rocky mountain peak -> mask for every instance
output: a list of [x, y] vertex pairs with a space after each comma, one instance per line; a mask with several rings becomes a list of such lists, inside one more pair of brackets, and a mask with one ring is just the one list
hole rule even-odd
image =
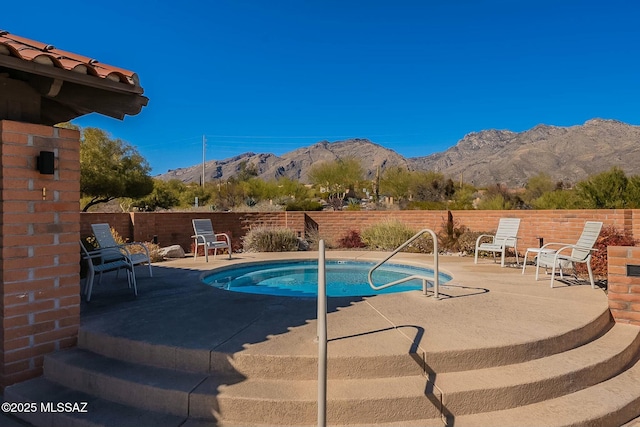
[[[613, 120], [596, 118], [587, 121], [582, 125], [564, 127], [541, 124], [522, 132], [492, 129], [469, 133], [448, 150], [422, 157], [406, 158], [394, 151], [363, 138], [357, 138], [335, 142], [321, 141], [307, 147], [302, 147], [283, 155], [246, 153], [228, 159], [206, 162], [206, 180], [227, 179], [236, 174], [242, 161], [255, 165], [261, 179], [270, 180], [285, 176], [306, 183], [308, 170], [311, 166], [320, 162], [350, 157], [359, 158], [369, 180], [374, 178], [377, 167], [383, 170], [392, 166], [399, 166], [411, 170], [428, 170], [437, 171], [456, 180], [462, 175], [464, 180], [477, 186], [486, 186], [502, 183], [511, 186], [522, 186], [531, 177], [543, 172], [549, 174], [554, 180], [574, 183], [615, 166], [621, 167], [627, 174], [640, 174], [640, 127]], [[162, 179], [179, 179], [185, 182], [200, 182], [201, 166], [197, 165], [192, 167], [174, 170], [158, 177]]]

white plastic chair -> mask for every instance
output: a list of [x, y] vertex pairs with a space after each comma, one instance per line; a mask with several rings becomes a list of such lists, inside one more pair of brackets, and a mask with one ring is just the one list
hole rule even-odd
[[[144, 264], [148, 264], [150, 278], [153, 277], [149, 250], [142, 242], [134, 242], [122, 244], [118, 244], [115, 240], [112, 234], [110, 225], [106, 223], [91, 224], [93, 233], [100, 248], [103, 252], [108, 261], [112, 259], [117, 259], [123, 255], [125, 255], [133, 266]], [[134, 246], [138, 246], [142, 248], [141, 252], [132, 253], [130, 248]]]
[[[89, 251], [81, 241], [80, 244], [82, 251], [82, 259], [86, 261], [87, 265], [87, 276], [83, 292], [86, 296], [86, 302], [90, 301], [96, 273], [101, 276], [103, 272], [116, 271], [123, 269], [127, 269], [127, 277], [129, 288], [133, 287], [134, 293], [137, 297], [137, 289], [134, 268], [129, 259], [124, 254], [120, 254], [119, 258], [115, 259], [113, 257], [114, 253], [100, 249]], [[110, 260], [105, 260], [106, 255]]]
[[[475, 264], [477, 264], [479, 251], [485, 251], [492, 252], [495, 260], [496, 252], [501, 253], [501, 267], [505, 267], [505, 254], [508, 247], [514, 248], [516, 257], [516, 264], [519, 265], [517, 246], [518, 233], [520, 222], [520, 218], [501, 218], [495, 235], [484, 234], [478, 237], [475, 248]], [[491, 242], [479, 242], [486, 237], [490, 237], [492, 238]]]
[[[230, 237], [225, 233], [215, 233], [210, 219], [193, 219], [192, 221], [194, 232], [193, 238], [195, 242], [194, 259], [197, 258], [198, 249], [199, 245], [204, 247], [205, 260], [208, 262], [208, 253], [212, 248], [214, 251], [214, 260], [218, 249], [227, 249], [229, 259], [231, 259], [231, 254], [232, 250]], [[225, 240], [219, 240], [218, 237], [221, 237]]]
[[[593, 277], [592, 269], [590, 264], [592, 252], [596, 250], [594, 247], [601, 230], [603, 223], [594, 221], [587, 221], [581, 235], [576, 244], [557, 243], [553, 242], [545, 244], [541, 249], [540, 247], [541, 252], [537, 258], [536, 267], [536, 280], [538, 280], [540, 267], [548, 268], [552, 268], [550, 286], [552, 289], [555, 278], [556, 269], [559, 269], [560, 277], [563, 278], [563, 267], [570, 264], [575, 267], [575, 263], [586, 263], [591, 287], [595, 290], [595, 285]], [[549, 246], [555, 246], [560, 248], [551, 251]], [[571, 249], [570, 253], [566, 252]]]

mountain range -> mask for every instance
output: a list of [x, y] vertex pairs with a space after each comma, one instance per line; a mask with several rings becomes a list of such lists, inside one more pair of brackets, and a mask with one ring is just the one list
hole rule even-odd
[[[322, 162], [351, 157], [361, 160], [367, 179], [373, 179], [378, 168], [383, 172], [386, 168], [395, 166], [418, 171], [437, 171], [457, 181], [461, 179], [476, 186], [487, 186], [500, 183], [513, 187], [523, 186], [530, 177], [543, 173], [550, 175], [556, 181], [575, 183], [591, 175], [608, 170], [615, 166], [622, 168], [628, 175], [640, 175], [640, 126], [634, 126], [616, 120], [592, 119], [581, 125], [562, 127], [541, 124], [522, 132], [490, 129], [467, 134], [454, 146], [445, 151], [422, 157], [406, 158], [396, 152], [366, 139], [352, 139], [334, 142], [323, 141], [278, 156], [267, 153], [245, 153], [228, 159], [205, 162], [205, 181], [230, 178], [239, 172], [243, 165], [252, 164], [260, 178], [267, 180], [287, 177], [307, 183], [307, 172], [312, 165]], [[156, 177], [164, 180], [177, 179], [186, 183], [199, 182], [202, 171], [202, 164], [173, 170]]]

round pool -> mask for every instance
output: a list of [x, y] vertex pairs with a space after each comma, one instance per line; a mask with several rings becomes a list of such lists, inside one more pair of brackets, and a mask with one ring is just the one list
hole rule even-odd
[[[203, 279], [204, 283], [222, 289], [237, 292], [294, 297], [315, 297], [317, 293], [318, 263], [314, 260], [292, 261], [294, 260], [239, 265], [219, 270], [207, 275]], [[422, 289], [422, 280], [416, 279], [378, 291], [372, 289], [368, 282], [368, 272], [376, 263], [359, 261], [326, 261], [327, 297], [369, 296], [384, 293], [393, 293]], [[422, 275], [433, 277], [433, 269], [394, 264], [385, 264], [374, 272], [373, 281], [377, 286], [412, 275]], [[447, 274], [439, 273], [439, 279], [442, 284], [452, 278]]]

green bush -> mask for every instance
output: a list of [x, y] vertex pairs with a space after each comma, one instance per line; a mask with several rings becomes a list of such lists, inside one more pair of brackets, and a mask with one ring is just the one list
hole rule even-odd
[[279, 227], [259, 227], [250, 230], [243, 238], [243, 247], [246, 252], [278, 252], [297, 251], [299, 247], [299, 241], [295, 232], [289, 228]]
[[288, 202], [285, 206], [285, 211], [320, 211], [323, 209], [323, 205], [316, 201], [306, 199], [304, 200], [300, 200]]
[[362, 240], [367, 247], [372, 249], [387, 250], [394, 250], [405, 242], [417, 232], [400, 221], [393, 219], [388, 219], [362, 230], [361, 235]]

